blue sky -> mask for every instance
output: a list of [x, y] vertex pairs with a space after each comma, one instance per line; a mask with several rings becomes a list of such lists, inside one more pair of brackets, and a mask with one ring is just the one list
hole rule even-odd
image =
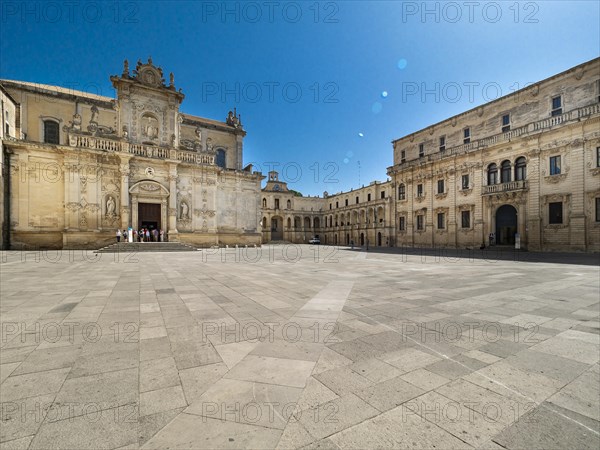
[[[337, 192], [386, 178], [386, 168], [392, 164], [392, 140], [511, 91], [597, 57], [600, 52], [599, 3], [594, 1], [500, 2], [436, 2], [352, 1], [330, 2], [174, 2], [75, 2], [70, 4], [2, 1], [0, 29], [0, 77], [60, 85], [114, 96], [108, 75], [121, 73], [125, 57], [134, 67], [136, 59], [152, 56], [154, 63], [175, 74], [175, 83], [186, 95], [182, 111], [224, 121], [228, 110], [237, 107], [247, 131], [244, 159], [266, 172], [273, 163], [290, 186], [307, 195]], [[407, 95], [408, 88], [438, 90], [440, 98]], [[469, 97], [469, 84], [475, 96]]]

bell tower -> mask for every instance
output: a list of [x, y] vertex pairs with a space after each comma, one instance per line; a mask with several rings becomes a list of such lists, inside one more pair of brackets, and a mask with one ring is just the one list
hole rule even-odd
[[150, 145], [155, 145], [161, 147], [178, 147], [180, 138], [180, 120], [179, 108], [184, 96], [181, 90], [177, 91], [174, 84], [174, 75], [170, 73], [168, 85], [165, 81], [162, 69], [154, 65], [150, 57], [145, 64], [139, 59], [134, 70], [130, 74], [129, 63], [125, 60], [122, 74], [109, 77], [117, 93], [118, 129], [118, 135], [132, 143]]

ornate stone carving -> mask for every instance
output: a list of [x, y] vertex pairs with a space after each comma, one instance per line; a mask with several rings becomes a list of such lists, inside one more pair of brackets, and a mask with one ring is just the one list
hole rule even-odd
[[195, 209], [194, 211], [194, 215], [198, 216], [207, 217], [214, 217], [217, 211], [208, 209], [205, 206], [201, 209]]
[[152, 192], [160, 190], [160, 186], [158, 184], [152, 183], [141, 183], [139, 186], [140, 189], [146, 191]]

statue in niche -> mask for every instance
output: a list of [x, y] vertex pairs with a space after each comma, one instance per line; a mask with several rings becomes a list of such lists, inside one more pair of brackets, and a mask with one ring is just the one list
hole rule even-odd
[[93, 105], [91, 108], [91, 116], [90, 123], [95, 122], [96, 122], [96, 119], [99, 114], [99, 111], [96, 105]]
[[195, 132], [196, 138], [197, 136], [198, 141], [201, 141], [202, 139], [202, 132], [200, 127], [196, 127]]
[[181, 203], [181, 212], [180, 219], [183, 220], [189, 220], [189, 208], [186, 202], [184, 201], [182, 202]]
[[152, 116], [148, 115], [144, 115], [142, 118], [142, 135], [150, 139], [156, 139], [158, 136], [158, 123], [157, 119]]
[[128, 137], [128, 129], [127, 125], [124, 125], [123, 128], [123, 136], [126, 140]]
[[114, 199], [112, 196], [108, 196], [106, 204], [106, 216], [109, 217], [113, 217], [117, 214], [115, 214], [116, 208], [116, 204]]

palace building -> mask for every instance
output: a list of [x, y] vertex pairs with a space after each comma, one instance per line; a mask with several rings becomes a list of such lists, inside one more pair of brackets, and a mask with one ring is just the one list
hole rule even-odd
[[595, 59], [503, 97], [393, 141], [394, 165], [388, 168], [389, 180], [346, 192], [315, 198], [296, 197], [272, 172], [262, 193], [263, 241], [278, 240], [304, 243], [313, 236], [319, 236], [322, 243], [337, 245], [354, 245], [462, 248], [478, 248], [483, 245], [514, 246], [535, 251], [600, 251], [600, 59]]
[[262, 175], [243, 167], [243, 140], [246, 134], [239, 116], [231, 110], [224, 122], [193, 116], [179, 111], [185, 95], [175, 87], [173, 74], [165, 81], [162, 70], [149, 59], [146, 63], [138, 62], [133, 71], [125, 60], [122, 74], [109, 77], [116, 92], [116, 99], [53, 86], [6, 80], [0, 82], [2, 106], [2, 161], [3, 171], [2, 194], [2, 248], [38, 247], [45, 248], [98, 248], [113, 242], [117, 229], [161, 229], [170, 241], [179, 241], [202, 246], [233, 244], [261, 244], [259, 192]]

